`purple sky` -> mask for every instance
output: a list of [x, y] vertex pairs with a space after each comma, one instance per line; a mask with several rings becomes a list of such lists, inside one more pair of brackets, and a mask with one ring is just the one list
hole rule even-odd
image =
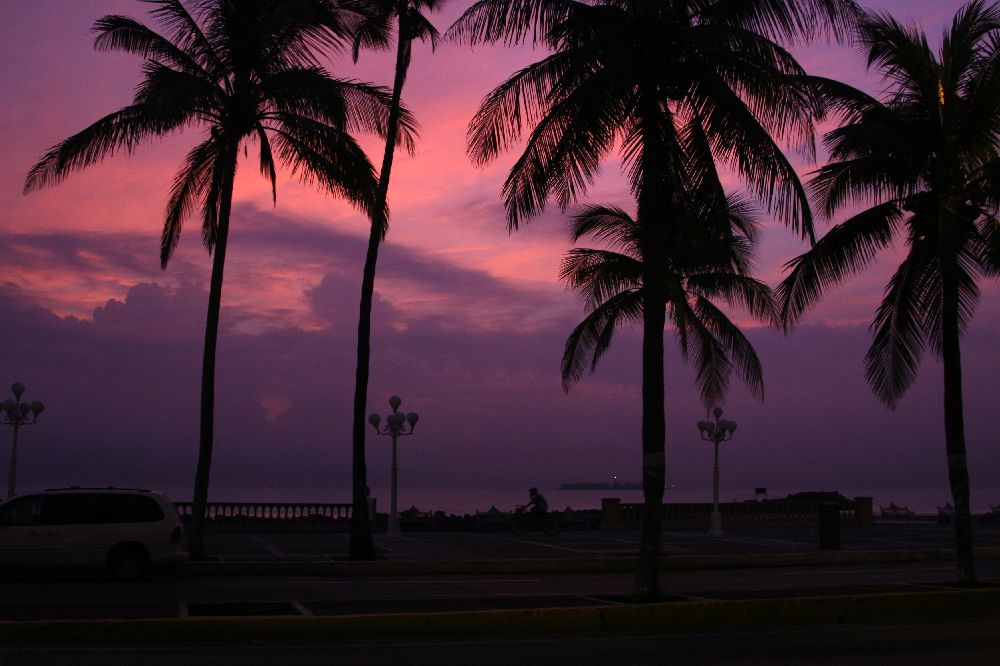
[[[113, 12], [143, 17], [145, 6], [131, 0], [6, 0], [0, 4], [0, 87], [5, 102], [0, 107], [0, 261], [3, 268], [0, 393], [15, 380], [48, 405], [40, 425], [23, 431], [19, 486], [25, 488], [69, 483], [189, 487], [196, 461], [200, 362], [209, 265], [195, 222], [188, 226], [167, 272], [157, 266], [161, 216], [172, 174], [195, 137], [193, 131], [107, 161], [49, 189], [22, 197], [23, 175], [49, 146], [129, 101], [140, 63], [134, 57], [94, 52], [88, 30], [94, 19]], [[558, 263], [569, 246], [565, 216], [553, 209], [509, 237], [498, 193], [514, 152], [486, 169], [472, 168], [464, 154], [465, 126], [483, 95], [517, 67], [539, 56], [526, 49], [466, 49], [444, 44], [435, 55], [418, 46], [404, 98], [422, 124], [418, 154], [398, 157], [391, 186], [392, 228], [379, 263], [369, 407], [384, 414], [393, 392], [422, 417], [415, 438], [401, 441], [403, 478], [410, 488], [548, 487], [572, 480], [639, 479], [640, 353], [638, 331], [623, 330], [599, 369], [565, 396], [559, 384], [559, 361], [565, 337], [584, 312], [556, 280]], [[348, 498], [355, 330], [367, 222], [348, 206], [284, 176], [279, 181], [277, 207], [272, 207], [267, 186], [249, 162], [239, 172], [224, 295], [218, 365], [215, 485], [330, 486], [331, 502]], [[755, 402], [735, 380], [725, 413], [740, 423], [736, 441], [723, 452], [724, 487], [807, 489], [922, 487], [946, 488], [939, 364], [926, 357], [919, 380], [894, 414], [874, 400], [864, 380], [862, 358], [870, 339], [867, 329], [893, 260], [887, 260], [833, 293], [787, 338], [774, 330], [748, 329], [765, 366], [766, 403]], [[982, 303], [964, 343], [967, 436], [973, 488], [1000, 488], [1000, 468], [992, 426], [1000, 306], [996, 286], [984, 283]], [[711, 449], [697, 440], [696, 422], [704, 417], [689, 369], [682, 366], [667, 332], [668, 481], [684, 488], [708, 487]], [[850, 47], [822, 44], [797, 52], [808, 70], [875, 89]], [[954, 0], [870, 0], [869, 5], [918, 20], [935, 40], [961, 2]], [[776, 284], [781, 264], [804, 249], [789, 230], [769, 224], [758, 263], [760, 276]], [[342, 56], [328, 64], [333, 74], [388, 84], [391, 58], [365, 53], [358, 67]], [[610, 161], [586, 201], [631, 205], [616, 159]], [[373, 489], [387, 485], [388, 442], [369, 437], [369, 472]], [[467, 3], [457, 0], [435, 20], [443, 30]], [[10, 432], [0, 433], [0, 467], [6, 468]], [[974, 492], [974, 509], [1000, 499]], [[365, 138], [369, 155], [381, 155], [378, 140]]]

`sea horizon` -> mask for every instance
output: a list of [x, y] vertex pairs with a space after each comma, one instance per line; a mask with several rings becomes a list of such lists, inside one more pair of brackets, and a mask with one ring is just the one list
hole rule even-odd
[[[400, 511], [415, 507], [421, 511], [439, 511], [459, 515], [488, 511], [493, 508], [502, 511], [509, 511], [528, 502], [527, 488], [498, 487], [494, 488], [437, 488], [399, 488], [397, 504]], [[878, 515], [879, 509], [892, 503], [920, 514], [935, 514], [938, 507], [952, 501], [948, 488], [857, 488], [830, 486], [768, 489], [765, 495], [757, 495], [754, 488], [720, 488], [720, 502], [735, 502], [758, 499], [782, 499], [794, 493], [814, 491], [837, 492], [849, 499], [872, 496], [874, 512]], [[209, 502], [231, 502], [348, 503], [352, 500], [350, 488], [331, 487], [229, 486], [210, 487]], [[572, 509], [577, 510], [600, 509], [603, 498], [617, 497], [624, 503], [642, 503], [642, 490], [607, 489], [593, 490], [564, 490], [558, 487], [538, 487], [552, 510]], [[664, 503], [712, 502], [711, 489], [669, 486], [664, 489]], [[1000, 505], [1000, 488], [972, 489], [971, 509], [974, 515], [988, 512], [991, 506]], [[373, 485], [371, 495], [376, 500], [378, 512], [389, 512], [390, 494], [388, 487]], [[175, 501], [189, 501], [194, 493], [189, 486], [159, 488]]]

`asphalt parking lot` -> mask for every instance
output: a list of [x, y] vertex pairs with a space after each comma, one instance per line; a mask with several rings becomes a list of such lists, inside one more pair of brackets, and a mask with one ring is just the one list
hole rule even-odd
[[[375, 540], [382, 558], [399, 561], [438, 561], [544, 559], [570, 559], [631, 556], [638, 552], [639, 535], [637, 531], [594, 531], [564, 532], [555, 536], [531, 533], [519, 537], [508, 532], [404, 532], [397, 540], [389, 540], [384, 533], [376, 533]], [[210, 556], [224, 562], [314, 562], [344, 559], [348, 551], [349, 534], [325, 532], [216, 532], [207, 534], [207, 544]], [[711, 537], [702, 532], [668, 531], [663, 536], [664, 556], [781, 554], [819, 551], [819, 528], [747, 528], [727, 530], [724, 538]], [[954, 548], [954, 527], [930, 521], [900, 521], [861, 526], [841, 526], [839, 550], [848, 552], [887, 551], [891, 552]], [[1000, 548], [1000, 523], [975, 523], [974, 542], [977, 548]]]

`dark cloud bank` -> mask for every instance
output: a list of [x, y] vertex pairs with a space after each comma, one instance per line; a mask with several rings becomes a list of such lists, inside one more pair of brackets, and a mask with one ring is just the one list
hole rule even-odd
[[[572, 480], [640, 477], [639, 338], [635, 331], [623, 331], [598, 371], [565, 396], [557, 372], [563, 341], [575, 322], [569, 294], [560, 299], [521, 290], [477, 272], [439, 263], [389, 244], [380, 263], [380, 280], [404, 279], [442, 298], [452, 311], [423, 315], [401, 311], [384, 292], [376, 300], [370, 409], [386, 412], [385, 397], [398, 392], [406, 408], [422, 414], [417, 436], [403, 443], [407, 484], [417, 488], [528, 487]], [[49, 406], [39, 425], [23, 431], [19, 484], [22, 488], [68, 484], [188, 486], [193, 476], [198, 440], [198, 392], [205, 302], [203, 267], [170, 287], [149, 280], [132, 286], [125, 297], [95, 308], [92, 320], [57, 317], [12, 283], [1, 291], [0, 339], [5, 345], [0, 382], [20, 381]], [[216, 448], [212, 480], [220, 486], [331, 487], [331, 501], [346, 501], [350, 475], [350, 423], [361, 241], [286, 224], [233, 237], [232, 260], [268, 245], [305, 256], [321, 247], [327, 267], [323, 278], [305, 294], [320, 329], [273, 324], [256, 334], [237, 332], [243, 312], [224, 308], [218, 362]], [[786, 336], [760, 329], [749, 333], [765, 363], [767, 400], [757, 404], [736, 383], [725, 412], [740, 423], [736, 441], [724, 450], [724, 486], [801, 489], [946, 487], [939, 363], [925, 359], [920, 380], [893, 414], [873, 399], [863, 379], [862, 358], [870, 337], [865, 328], [811, 325]], [[975, 486], [1000, 486], [994, 431], [996, 331], [974, 323], [964, 347], [970, 468]], [[710, 449], [699, 441], [694, 423], [705, 415], [694, 393], [692, 371], [680, 365], [673, 341], [668, 336], [668, 481], [682, 487], [702, 487], [710, 479]], [[388, 464], [388, 443], [371, 437], [368, 462], [373, 485], [382, 485]], [[489, 309], [504, 326], [465, 325]], [[63, 233], [58, 241], [67, 247], [89, 242]], [[6, 467], [9, 433], [3, 433], [0, 457]]]

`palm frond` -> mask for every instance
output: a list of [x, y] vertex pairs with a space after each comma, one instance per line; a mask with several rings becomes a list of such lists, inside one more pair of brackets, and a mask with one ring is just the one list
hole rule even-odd
[[902, 212], [895, 203], [889, 202], [863, 211], [834, 227], [807, 252], [797, 257], [785, 265], [786, 270], [791, 269], [789, 274], [777, 289], [780, 316], [786, 330], [794, 326], [807, 308], [820, 299], [824, 292], [830, 287], [840, 283], [848, 276], [861, 271], [872, 261], [878, 251], [889, 246], [896, 228], [902, 218]]
[[[331, 78], [321, 67], [290, 68], [270, 76], [260, 82], [261, 95], [267, 100], [271, 109], [265, 115], [265, 119], [288, 114], [300, 116], [346, 130], [372, 133], [384, 138], [386, 133], [392, 98], [391, 92], [384, 88], [357, 81]], [[412, 113], [405, 107], [401, 107], [397, 144], [412, 154], [415, 148], [418, 125]]]
[[259, 164], [260, 172], [271, 185], [272, 195], [272, 201], [276, 206], [277, 190], [277, 178], [276, 167], [267, 132], [259, 125], [256, 132], [259, 146]]
[[60, 182], [73, 172], [81, 170], [121, 151], [131, 153], [143, 141], [152, 137], [163, 135], [181, 126], [181, 118], [161, 118], [156, 113], [156, 109], [143, 104], [127, 106], [102, 118], [85, 129], [55, 145], [28, 171], [24, 186], [25, 193]]
[[405, 37], [411, 41], [418, 39], [423, 42], [429, 43], [432, 50], [436, 50], [441, 38], [440, 33], [427, 17], [422, 14], [417, 7], [410, 6], [405, 23]]
[[[156, 6], [149, 12], [159, 23], [169, 30], [167, 39], [185, 53], [192, 55], [205, 71], [219, 78], [223, 75], [225, 66], [220, 55], [199, 24], [195, 16], [191, 14], [180, 0], [145, 0]], [[202, 3], [197, 1], [194, 6], [203, 10]]]
[[594, 205], [584, 205], [580, 211], [571, 217], [570, 226], [570, 237], [575, 242], [586, 236], [591, 236], [598, 240], [607, 242], [614, 248], [637, 257], [639, 250], [639, 236], [638, 225], [632, 217], [622, 209], [616, 206]]
[[178, 243], [184, 220], [194, 211], [199, 199], [204, 196], [211, 183], [214, 165], [221, 160], [220, 147], [218, 142], [210, 138], [193, 148], [186, 157], [183, 165], [175, 176], [166, 207], [160, 249], [160, 267], [165, 269]]
[[775, 325], [780, 321], [773, 293], [769, 286], [763, 281], [744, 275], [720, 272], [710, 272], [708, 273], [689, 275], [687, 279], [687, 289], [702, 299], [721, 297], [730, 306], [745, 309], [752, 317], [768, 324]]
[[862, 11], [854, 0], [696, 0], [689, 4], [698, 9], [698, 19], [707, 22], [737, 25], [770, 37], [790, 42], [797, 40], [807, 40], [823, 34], [843, 41], [853, 30]]
[[267, 127], [273, 134], [272, 144], [282, 162], [291, 167], [293, 173], [306, 183], [317, 183], [336, 195], [345, 199], [371, 217], [375, 208], [377, 180], [374, 168], [361, 148], [350, 134], [341, 130], [310, 119], [292, 114], [279, 114], [276, 118], [277, 124]]
[[[922, 325], [928, 344], [936, 357], [941, 358], [943, 349], [944, 311], [944, 298], [946, 286], [941, 265], [943, 257], [937, 256], [928, 262], [920, 280], [917, 307], [923, 316]], [[979, 301], [980, 291], [977, 285], [977, 279], [982, 274], [980, 258], [974, 254], [973, 248], [966, 246], [947, 259], [952, 264], [950, 269], [955, 283], [958, 310], [956, 323], [960, 334], [964, 333], [974, 314]]]
[[388, 49], [391, 44], [391, 33], [395, 18], [394, 14], [386, 3], [373, 3], [376, 9], [361, 25], [352, 35], [352, 60], [357, 64], [362, 49], [378, 51]]
[[642, 318], [641, 298], [638, 291], [628, 290], [617, 294], [593, 309], [587, 316], [571, 333], [567, 339], [561, 364], [561, 372], [563, 388], [567, 393], [573, 385], [580, 380], [587, 370], [594, 372], [600, 359], [609, 347], [614, 332], [623, 321], [639, 322]]
[[575, 290], [586, 305], [591, 308], [611, 298], [622, 291], [639, 289], [642, 283], [642, 263], [634, 257], [607, 250], [584, 248], [573, 248], [564, 257], [560, 267], [559, 279]]
[[872, 325], [873, 341], [865, 357], [866, 377], [875, 395], [891, 409], [895, 409], [900, 399], [915, 380], [925, 342], [921, 325], [922, 313], [918, 311], [921, 273], [930, 257], [911, 255], [904, 260], [890, 280]]
[[203, 65], [195, 56], [186, 52], [179, 46], [140, 22], [127, 16], [109, 15], [97, 20], [90, 31], [97, 33], [94, 42], [95, 49], [99, 51], [119, 51], [138, 55], [143, 58], [163, 61], [172, 64], [183, 71], [210, 77]]
[[554, 26], [566, 17], [579, 3], [574, 0], [479, 0], [471, 5], [452, 25], [446, 32], [445, 37], [460, 43], [473, 44], [502, 42], [511, 45], [521, 43], [530, 36], [533, 44], [543, 40]]
[[625, 109], [620, 96], [613, 93], [607, 72], [597, 72], [587, 84], [578, 86], [564, 98], [555, 103], [533, 129], [524, 152], [512, 167], [503, 187], [503, 193], [509, 230], [517, 229], [521, 221], [544, 210], [547, 201], [552, 198], [563, 211], [587, 190], [599, 171], [602, 157], [614, 147], [616, 135], [624, 117]]
[[696, 382], [703, 404], [708, 407], [722, 403], [727, 392], [732, 369], [732, 364], [724, 347], [702, 319], [700, 312], [691, 307], [686, 301], [673, 303], [674, 319], [677, 323], [679, 336], [683, 332], [682, 354], [687, 360], [690, 348], [696, 371]]
[[[726, 352], [726, 356], [731, 368], [733, 364], [739, 370], [741, 377], [751, 394], [760, 400], [764, 400], [764, 385], [762, 364], [752, 345], [739, 328], [720, 309], [707, 299], [698, 296], [694, 305], [694, 311], [702, 325]], [[715, 400], [709, 400], [707, 395], [703, 397], [707, 408], [712, 404], [720, 404], [725, 396], [724, 395], [712, 396]]]
[[556, 53], [520, 70], [499, 85], [486, 96], [470, 123], [467, 135], [467, 154], [476, 165], [486, 164], [493, 160], [519, 138], [524, 126], [536, 124], [543, 116], [549, 105], [549, 91], [569, 66], [569, 59], [565, 53]]
[[811, 241], [814, 237], [812, 218], [807, 194], [795, 170], [772, 137], [742, 100], [727, 86], [716, 85], [699, 90], [698, 97], [691, 101], [704, 123], [704, 130], [711, 143], [714, 154], [737, 170], [750, 188], [771, 212], [775, 213], [792, 229]]

